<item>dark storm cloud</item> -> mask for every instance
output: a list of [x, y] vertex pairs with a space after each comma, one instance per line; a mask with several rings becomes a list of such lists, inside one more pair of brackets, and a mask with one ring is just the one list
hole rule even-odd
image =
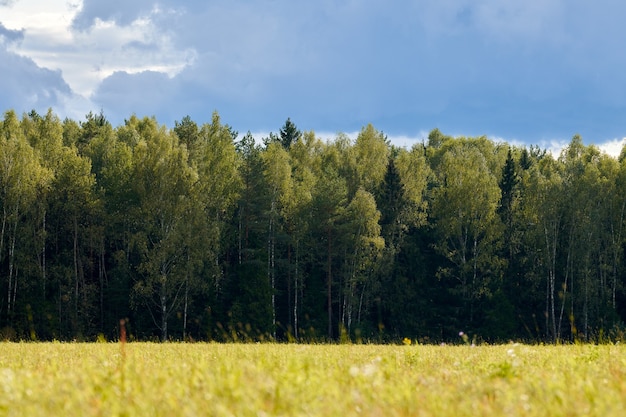
[[14, 42], [22, 40], [24, 36], [24, 30], [8, 30], [0, 21], [0, 44], [6, 41], [10, 42]]
[[134, 21], [141, 13], [149, 12], [156, 3], [150, 0], [135, 0], [131, 1], [123, 0], [110, 0], [106, 1], [94, 0], [84, 0], [81, 9], [75, 17], [73, 23], [73, 27], [79, 30], [86, 30], [95, 23], [96, 19], [105, 21], [110, 20], [114, 21], [121, 25], [126, 25]]
[[11, 108], [21, 112], [27, 109], [45, 110], [49, 107], [54, 107], [67, 97], [71, 96], [71, 90], [59, 72], [49, 70], [38, 67], [32, 60], [0, 48], [0, 86], [0, 108], [4, 110]]
[[[625, 136], [621, 115], [626, 113], [625, 77], [626, 55], [622, 54], [622, 16], [626, 15], [626, 3], [604, 0], [592, 3], [581, 0], [530, 0], [523, 2], [503, 2], [499, 0], [433, 0], [386, 2], [379, 0], [346, 1], [324, 0], [313, 2], [279, 0], [253, 2], [241, 0], [191, 1], [113, 1], [85, 0], [73, 21], [73, 28], [84, 35], [98, 20], [115, 22], [117, 28], [149, 22], [149, 30], [167, 37], [146, 36], [125, 43], [122, 49], [144, 57], [158, 55], [165, 42], [168, 51], [190, 51], [184, 57], [168, 54], [181, 62], [176, 71], [166, 70], [162, 62], [138, 68], [152, 70], [132, 75], [132, 63], [111, 68], [124, 69], [103, 80], [92, 99], [107, 111], [125, 117], [131, 112], [153, 115], [167, 123], [186, 114], [208, 115], [216, 108], [227, 122], [242, 130], [276, 129], [289, 115], [304, 129], [355, 131], [368, 122], [390, 134], [410, 134], [438, 127], [451, 134], [490, 135], [530, 142], [553, 138], [567, 138], [577, 132], [593, 140]], [[6, 40], [19, 38], [19, 33], [4, 34]]]

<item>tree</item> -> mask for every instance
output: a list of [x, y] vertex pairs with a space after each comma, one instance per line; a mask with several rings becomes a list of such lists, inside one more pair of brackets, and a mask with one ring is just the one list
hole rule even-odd
[[[34, 150], [27, 141], [20, 127], [19, 122], [14, 112], [7, 112], [0, 127], [0, 205], [2, 209], [0, 231], [0, 260], [6, 259], [6, 270], [2, 272], [6, 279], [4, 286], [6, 297], [5, 302], [8, 326], [13, 326], [14, 314], [16, 309], [19, 269], [37, 261], [26, 254], [34, 248], [26, 246], [26, 238], [39, 229], [40, 219], [37, 209], [37, 199], [49, 184], [50, 172], [41, 166]], [[24, 263], [20, 265], [20, 257]], [[36, 250], [41, 248], [38, 244]], [[28, 287], [22, 283], [20, 286]]]
[[435, 170], [439, 185], [433, 191], [432, 214], [439, 239], [436, 249], [452, 263], [453, 268], [441, 268], [440, 272], [442, 276], [454, 277], [460, 285], [459, 293], [464, 303], [469, 324], [475, 325], [474, 318], [477, 301], [488, 295], [490, 282], [498, 276], [499, 264], [496, 251], [499, 240], [500, 224], [495, 211], [501, 196], [496, 178], [489, 168], [487, 158], [473, 143], [458, 140], [448, 146]]
[[500, 205], [499, 203], [498, 212], [503, 222], [509, 231], [511, 229], [513, 220], [513, 213], [516, 188], [518, 181], [516, 170], [516, 165], [510, 148], [507, 153], [507, 158], [504, 166], [502, 170], [502, 175], [499, 184], [501, 192]]
[[297, 142], [301, 138], [302, 134], [297, 128], [295, 124], [288, 118], [283, 126], [280, 130], [280, 142], [284, 149], [289, 149], [293, 143]]
[[[565, 314], [570, 324], [569, 335], [570, 339], [581, 338], [587, 340], [595, 334], [604, 330], [609, 323], [613, 324], [609, 279], [609, 271], [613, 268], [610, 253], [616, 251], [611, 246], [616, 232], [621, 235], [617, 220], [621, 216], [619, 207], [621, 198], [612, 196], [618, 169], [615, 161], [600, 152], [598, 148], [592, 146], [584, 147], [581, 136], [576, 135], [558, 159], [563, 167], [563, 247], [564, 263], [560, 270], [564, 272], [563, 283], [559, 296], [561, 300], [557, 325], [557, 336], [568, 335], [560, 328]], [[608, 210], [617, 210], [617, 216], [610, 214]], [[610, 200], [617, 202], [615, 206]]]
[[[94, 212], [99, 203], [94, 191], [95, 179], [91, 171], [91, 159], [80, 154], [77, 147], [68, 138], [68, 145], [64, 144], [64, 134], [81, 134], [71, 123], [63, 122], [49, 109], [44, 117], [33, 112], [23, 118], [21, 124], [26, 136], [40, 157], [41, 164], [51, 172], [49, 192], [41, 194], [38, 209], [42, 225], [43, 247], [40, 258], [43, 282], [43, 302], [38, 304], [48, 308], [48, 297], [55, 299], [56, 320], [54, 332], [59, 335], [73, 335], [83, 338], [91, 328], [96, 315], [94, 299], [97, 290], [92, 278], [93, 253], [95, 248]], [[48, 310], [45, 315], [53, 316]]]
[[232, 270], [221, 297], [222, 307], [222, 316], [217, 318], [220, 324], [228, 325], [230, 333], [236, 335], [245, 330], [244, 337], [264, 337], [274, 333], [272, 322], [273, 312], [271, 307], [272, 297], [271, 284], [268, 279], [268, 209], [271, 205], [271, 191], [264, 175], [264, 165], [261, 147], [256, 144], [249, 131], [236, 145], [239, 162], [238, 168], [241, 185], [239, 196], [237, 200], [233, 224], [236, 237], [233, 243]]
[[312, 204], [313, 218], [319, 242], [325, 245], [325, 250], [319, 254], [325, 271], [326, 291], [327, 334], [330, 339], [334, 338], [333, 325], [333, 287], [335, 283], [335, 268], [338, 268], [336, 254], [343, 252], [336, 246], [340, 246], [341, 240], [340, 226], [344, 218], [344, 213], [348, 200], [348, 187], [345, 179], [339, 175], [340, 150], [337, 146], [327, 145], [324, 149], [321, 157], [316, 186], [313, 191]]
[[[232, 129], [227, 125], [222, 124], [219, 116], [215, 111], [210, 124], [204, 124], [198, 133], [198, 143], [195, 151], [192, 155], [192, 161], [198, 172], [199, 177], [195, 187], [198, 197], [202, 203], [208, 228], [208, 235], [211, 240], [206, 242], [204, 259], [211, 259], [210, 264], [217, 265], [221, 251], [222, 234], [226, 226], [225, 224], [230, 218], [241, 189], [241, 179], [239, 173], [239, 161], [234, 142]], [[220, 275], [219, 271], [213, 271], [217, 280]]]
[[158, 126], [154, 119], [139, 120], [133, 117], [126, 126], [136, 130], [140, 138], [133, 150], [133, 169], [131, 177], [132, 190], [136, 197], [137, 205], [134, 209], [133, 220], [135, 227], [132, 238], [133, 246], [141, 258], [137, 268], [141, 278], [134, 284], [134, 308], [145, 306], [160, 330], [162, 342], [168, 340], [168, 321], [171, 314], [181, 301], [181, 291], [184, 287], [187, 268], [186, 245], [193, 231], [186, 227], [186, 217], [195, 208], [192, 190], [198, 178], [197, 172], [187, 164], [188, 156], [185, 148], [179, 145], [177, 138], [163, 127]]
[[[181, 121], [175, 121], [174, 131], [178, 137], [179, 143], [185, 145], [190, 156], [196, 153], [196, 148], [200, 142], [200, 132], [197, 124], [189, 116], [185, 116]], [[214, 118], [218, 113], [214, 113]]]
[[276, 264], [276, 242], [277, 228], [279, 228], [279, 216], [282, 211], [281, 201], [284, 201], [286, 195], [291, 187], [291, 168], [288, 152], [276, 142], [268, 144], [267, 148], [262, 155], [264, 163], [264, 173], [265, 179], [270, 188], [270, 200], [268, 234], [268, 279], [270, 283], [271, 293], [273, 337], [275, 337], [276, 315]]
[[[195, 242], [188, 246], [188, 261], [196, 267], [189, 268], [186, 278], [184, 295], [183, 330], [186, 334], [189, 300], [189, 291], [191, 287], [202, 287], [210, 285], [219, 289], [224, 272], [220, 263], [220, 259], [224, 253], [224, 237], [242, 187], [239, 171], [240, 160], [237, 153], [234, 141], [237, 135], [228, 125], [222, 124], [218, 112], [213, 112], [211, 124], [204, 124], [196, 133], [193, 122], [188, 119], [183, 119], [183, 124], [178, 125], [178, 134], [186, 137], [192, 151], [190, 158], [198, 173], [198, 179], [193, 188], [194, 202], [200, 204], [196, 211], [202, 215], [196, 224], [196, 230], [190, 230]], [[194, 277], [205, 276], [209, 282], [202, 282]], [[190, 213], [190, 219], [196, 218]], [[183, 135], [182, 128], [186, 129]]]
[[[105, 124], [97, 131], [92, 132], [93, 136], [83, 148], [82, 154], [90, 159], [93, 174], [95, 178], [94, 193], [99, 202], [95, 207], [92, 237], [93, 243], [96, 247], [97, 261], [97, 277], [99, 288], [100, 332], [105, 335], [111, 335], [111, 329], [115, 329], [121, 318], [130, 319], [129, 299], [131, 283], [131, 238], [133, 223], [130, 209], [137, 206], [136, 198], [132, 194], [131, 179], [133, 160], [132, 147], [118, 139], [118, 133]], [[124, 126], [120, 129], [123, 131], [128, 127]]]
[[383, 133], [378, 131], [369, 123], [358, 135], [353, 148], [355, 155], [355, 160], [358, 182], [356, 188], [362, 187], [366, 191], [373, 193], [377, 191], [384, 178], [388, 164], [389, 148], [386, 138]]
[[352, 323], [354, 319], [360, 324], [367, 290], [371, 293], [373, 288], [377, 283], [373, 282], [377, 271], [377, 266], [385, 244], [384, 240], [380, 235], [381, 229], [379, 223], [380, 215], [373, 195], [361, 188], [360, 188], [346, 208], [343, 228], [347, 240], [344, 261], [345, 268], [341, 310], [341, 320], [349, 334], [352, 329]]
[[425, 153], [422, 145], [414, 145], [410, 151], [400, 151], [397, 157], [397, 167], [402, 189], [402, 195], [406, 203], [398, 212], [400, 223], [409, 226], [419, 227], [425, 225], [427, 221], [427, 212], [428, 206], [427, 193], [428, 183], [432, 173], [425, 156]]
[[[68, 145], [74, 145], [79, 149], [80, 153], [93, 139], [101, 136], [110, 134], [112, 130], [112, 126], [101, 111], [99, 114], [88, 113], [84, 121], [80, 123], [80, 135], [74, 140], [70, 139], [72, 135], [70, 134], [64, 134], [64, 142]], [[66, 128], [66, 133], [70, 130]]]
[[[299, 336], [299, 322], [300, 302], [303, 290], [303, 269], [301, 265], [301, 249], [302, 243], [310, 229], [312, 192], [317, 179], [314, 174], [315, 152], [320, 143], [315, 137], [314, 131], [304, 133], [303, 137], [292, 145], [290, 149], [291, 165], [291, 177], [290, 186], [282, 197], [282, 213], [289, 238], [287, 259], [288, 257], [288, 294], [294, 293], [292, 298], [288, 295], [288, 305], [290, 313], [289, 323], [293, 324], [293, 335], [297, 340]], [[289, 287], [293, 280], [293, 288]]]
[[527, 208], [530, 212], [525, 219], [534, 226], [532, 242], [537, 248], [537, 257], [543, 267], [543, 273], [546, 278], [544, 309], [546, 338], [556, 342], [560, 339], [560, 325], [557, 320], [557, 288], [556, 284], [558, 277], [561, 246], [560, 245], [563, 221], [562, 198], [563, 179], [560, 165], [553, 158], [542, 158], [538, 164], [532, 166], [528, 181], [525, 187], [526, 191], [525, 195]]
[[94, 193], [95, 178], [91, 171], [90, 160], [77, 154], [74, 148], [63, 148], [63, 152], [51, 184], [51, 192], [48, 209], [50, 218], [49, 225], [52, 241], [53, 254], [61, 258], [71, 259], [71, 262], [63, 272], [59, 271], [57, 278], [61, 298], [71, 299], [71, 304], [66, 303], [73, 334], [84, 335], [91, 326], [91, 321], [97, 318], [94, 300], [97, 290], [94, 283], [89, 280], [91, 260], [87, 260], [87, 254], [98, 247], [92, 238], [93, 215], [99, 202]]
[[[381, 213], [381, 235], [386, 243], [379, 265], [381, 306], [385, 314], [386, 325], [389, 331], [407, 335], [417, 327], [419, 306], [421, 301], [429, 299], [431, 290], [423, 282], [419, 282], [421, 275], [406, 271], [413, 268], [426, 274], [427, 267], [415, 252], [422, 249], [415, 246], [412, 241], [407, 242], [407, 236], [410, 238], [418, 234], [417, 230], [427, 225], [427, 205], [426, 194], [430, 169], [424, 155], [424, 147], [420, 144], [415, 146], [410, 150], [393, 148], [389, 159], [387, 170], [377, 200], [377, 206]], [[382, 328], [381, 317], [377, 317], [378, 327]], [[418, 294], [422, 296], [423, 300], [418, 299]]]
[[515, 331], [515, 324], [517, 320], [515, 312], [515, 293], [521, 289], [520, 283], [521, 279], [519, 275], [520, 255], [520, 234], [522, 229], [519, 219], [519, 181], [516, 163], [513, 156], [513, 151], [509, 147], [506, 160], [502, 168], [499, 183], [501, 195], [497, 211], [503, 226], [501, 256], [504, 262], [503, 271], [503, 279], [501, 284], [494, 294], [495, 304], [494, 309], [490, 314], [491, 322], [486, 324], [492, 327], [491, 333], [497, 333], [499, 337], [505, 339], [507, 335]]

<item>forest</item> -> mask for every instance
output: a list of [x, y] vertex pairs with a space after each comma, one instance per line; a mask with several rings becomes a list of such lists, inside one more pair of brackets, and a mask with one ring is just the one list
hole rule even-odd
[[132, 116], [116, 128], [101, 114], [88, 114], [83, 121], [61, 119], [52, 111], [19, 115], [11, 109], [0, 122], [0, 340], [117, 340], [123, 318], [131, 340], [355, 342], [392, 343], [408, 338], [424, 343], [459, 342], [460, 334], [480, 342], [524, 341], [529, 343], [622, 340], [626, 315], [625, 269], [626, 152], [614, 159], [575, 135], [559, 156], [535, 146], [515, 146], [481, 137], [450, 137], [434, 128], [425, 140], [409, 149], [393, 146], [383, 132], [368, 124], [354, 140], [341, 133], [330, 141], [321, 141], [313, 131], [301, 132], [291, 120], [258, 143], [249, 132], [242, 136], [213, 113], [210, 122], [198, 124], [186, 115], [170, 129], [153, 118]]

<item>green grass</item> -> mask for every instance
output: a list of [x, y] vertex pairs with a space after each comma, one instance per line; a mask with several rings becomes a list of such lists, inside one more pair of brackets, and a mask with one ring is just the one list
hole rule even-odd
[[626, 348], [619, 345], [526, 346], [522, 345], [480, 346], [421, 346], [238, 344], [166, 344], [132, 343], [124, 344], [0, 343], [0, 416], [244, 416], [284, 415], [289, 416], [531, 416], [623, 416], [626, 411]]

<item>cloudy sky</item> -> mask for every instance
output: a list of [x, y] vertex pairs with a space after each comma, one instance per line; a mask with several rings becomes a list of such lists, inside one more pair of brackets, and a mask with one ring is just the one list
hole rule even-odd
[[357, 131], [369, 122], [400, 144], [409, 145], [436, 127], [448, 135], [486, 135], [497, 140], [550, 147], [568, 142], [575, 133], [582, 134], [585, 144], [611, 144], [618, 150], [626, 133], [626, 56], [624, 52], [626, 4], [623, 0], [321, 0], [188, 0], [0, 0], [0, 110], [44, 111], [50, 107], [60, 116], [82, 119], [88, 111], [103, 112], [116, 126], [132, 114], [154, 116], [169, 127], [186, 115], [201, 123], [210, 121], [211, 113], [217, 109], [223, 120], [241, 132], [276, 132], [289, 116], [301, 130], [332, 133]]

